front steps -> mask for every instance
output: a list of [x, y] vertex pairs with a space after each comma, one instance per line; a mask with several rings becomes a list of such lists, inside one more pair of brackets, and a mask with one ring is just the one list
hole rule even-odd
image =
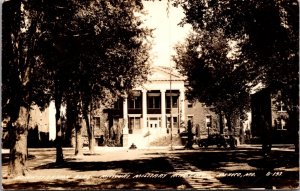
[[[153, 128], [151, 129], [144, 129], [133, 133], [128, 135], [128, 147], [129, 147], [134, 144], [137, 148], [137, 149], [141, 149], [146, 148], [150, 146], [167, 146], [171, 145], [171, 138], [170, 131], [168, 134], [167, 129], [157, 128]], [[172, 134], [173, 134], [172, 139], [172, 145], [177, 146], [181, 146], [182, 144], [181, 139], [178, 133], [178, 129], [175, 129]]]

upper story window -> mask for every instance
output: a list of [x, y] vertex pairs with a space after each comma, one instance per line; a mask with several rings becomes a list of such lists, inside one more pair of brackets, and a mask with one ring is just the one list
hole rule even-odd
[[96, 129], [100, 129], [100, 117], [94, 117], [94, 124]]
[[[172, 108], [177, 108], [178, 106], [178, 96], [172, 96], [172, 104]], [[166, 99], [166, 108], [170, 108], [171, 98], [170, 96], [167, 96]]]
[[276, 107], [278, 112], [286, 112], [287, 110], [287, 108], [285, 104], [281, 101], [280, 102], [276, 102]]
[[148, 108], [153, 109], [159, 109], [161, 105], [161, 101], [160, 96], [149, 96], [148, 99]]
[[212, 126], [212, 117], [213, 116], [209, 115], [207, 116], [206, 117], [206, 128], [211, 128]]
[[193, 107], [193, 103], [189, 101], [188, 102], [187, 104], [188, 108], [192, 108]]
[[114, 109], [122, 109], [123, 107], [123, 100], [119, 99], [115, 102], [114, 107]]
[[141, 109], [142, 105], [142, 100], [141, 96], [137, 97], [134, 97], [128, 100], [128, 105], [129, 103], [128, 108], [131, 109]]

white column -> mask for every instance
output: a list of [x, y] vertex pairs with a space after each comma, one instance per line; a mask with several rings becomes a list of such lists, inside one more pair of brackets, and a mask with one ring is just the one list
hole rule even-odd
[[180, 105], [181, 109], [180, 107], [181, 111], [181, 122], [184, 122], [185, 124], [185, 94], [184, 90], [180, 90]]
[[166, 100], [165, 91], [167, 90], [162, 89], [161, 91], [160, 89], [161, 95], [161, 126], [164, 130], [166, 127]]
[[127, 97], [124, 97], [123, 104], [123, 117], [124, 123], [123, 134], [128, 134], [128, 104]]
[[49, 131], [49, 140], [55, 140], [56, 138], [56, 120], [55, 113], [56, 115], [56, 110], [54, 101], [51, 101], [49, 107], [49, 125], [48, 123]]
[[147, 123], [147, 90], [142, 90], [142, 114], [143, 118], [142, 127], [144, 129], [146, 129]]

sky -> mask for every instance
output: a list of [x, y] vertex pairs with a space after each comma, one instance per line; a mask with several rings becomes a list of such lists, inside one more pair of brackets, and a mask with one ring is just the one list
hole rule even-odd
[[147, 14], [143, 19], [145, 26], [154, 29], [153, 33], [152, 46], [152, 50], [150, 51], [150, 55], [152, 60], [152, 64], [156, 66], [173, 66], [175, 65], [170, 56], [175, 54], [174, 46], [179, 42], [183, 41], [191, 28], [188, 24], [183, 27], [178, 26], [179, 23], [184, 16], [183, 10], [181, 7], [177, 8], [173, 7], [170, 3], [170, 7], [169, 18], [167, 12], [167, 7], [168, 3], [167, 0], [162, 0], [160, 1], [143, 1], [144, 5], [144, 9]]

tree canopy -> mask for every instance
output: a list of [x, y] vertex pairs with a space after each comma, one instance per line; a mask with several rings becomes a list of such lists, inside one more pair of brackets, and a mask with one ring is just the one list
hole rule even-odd
[[[142, 12], [142, 4], [140, 0], [132, 1], [128, 0], [122, 1], [78, 1], [74, 0], [52, 1], [25, 0], [21, 1], [12, 0], [4, 2], [3, 9], [6, 14], [3, 15], [3, 59], [3, 82], [2, 91], [4, 96], [3, 109], [5, 115], [11, 117], [12, 124], [19, 118], [24, 119], [22, 124], [26, 124], [26, 116], [20, 116], [20, 106], [25, 107], [22, 114], [29, 113], [30, 105], [34, 103], [45, 109], [50, 100], [55, 100], [56, 106], [57, 136], [61, 136], [60, 121], [60, 105], [69, 99], [73, 99], [75, 103], [82, 110], [87, 109], [81, 105], [89, 105], [92, 101], [103, 101], [112, 100], [117, 95], [121, 95], [145, 79], [148, 69], [148, 50], [149, 46], [146, 40], [151, 31], [142, 27], [142, 23], [137, 13]], [[17, 148], [13, 146], [10, 150], [23, 149], [21, 157], [26, 161], [26, 155], [24, 151], [27, 145], [23, 143], [23, 147]], [[12, 138], [18, 136], [19, 131], [14, 131]], [[21, 126], [26, 133], [26, 125]], [[20, 162], [21, 166], [26, 162]]]
[[[230, 95], [231, 99], [238, 95], [241, 105], [243, 95], [260, 82], [270, 89], [274, 94], [280, 89], [283, 93], [285, 100], [291, 108], [298, 105], [298, 72], [299, 68], [298, 64], [299, 50], [298, 43], [299, 37], [298, 33], [299, 21], [298, 1], [294, 0], [289, 1], [273, 0], [262, 1], [260, 2], [248, 0], [243, 1], [235, 0], [218, 1], [214, 0], [185, 0], [181, 1], [173, 1], [176, 5], [180, 4], [183, 8], [186, 15], [181, 24], [191, 24], [195, 33], [188, 38], [185, 45], [180, 45], [186, 48], [186, 51], [177, 50], [180, 56], [177, 56], [177, 62], [183, 70], [191, 79], [192, 89], [196, 94], [201, 96], [204, 102], [210, 104], [212, 97], [217, 96], [228, 103], [228, 99], [223, 99], [226, 94]], [[194, 74], [194, 79], [188, 71], [192, 64], [193, 67], [207, 67], [199, 69], [206, 74], [200, 75]], [[230, 59], [225, 58], [230, 51], [235, 53], [234, 58], [230, 62], [229, 71], [224, 68]], [[184, 63], [184, 56], [188, 56], [192, 63], [188, 66]], [[216, 77], [217, 81], [211, 80], [216, 74], [216, 67], [220, 72], [220, 76]], [[219, 82], [226, 79], [229, 83], [226, 85]], [[216, 53], [217, 49], [222, 51], [223, 56], [219, 57], [220, 53]], [[216, 91], [212, 91], [211, 87], [217, 87]], [[234, 44], [234, 48], [230, 47], [230, 42]], [[209, 95], [207, 98], [202, 95]], [[211, 93], [206, 94], [206, 90]]]
[[259, 81], [263, 82], [266, 86], [275, 91], [284, 89], [289, 98], [297, 95], [298, 79], [298, 67], [299, 49], [298, 45], [299, 39], [299, 6], [298, 1], [294, 0], [287, 1], [275, 0], [270, 0], [259, 2], [247, 0], [244, 1], [232, 0], [221, 1], [209, 0], [198, 1], [194, 0], [176, 1], [184, 8], [186, 16], [182, 22], [192, 24], [194, 30], [199, 34], [204, 30], [210, 32], [218, 30], [222, 30], [226, 38], [236, 41], [240, 55], [236, 58], [240, 59], [238, 63], [247, 70], [247, 74], [245, 78], [254, 85]]

